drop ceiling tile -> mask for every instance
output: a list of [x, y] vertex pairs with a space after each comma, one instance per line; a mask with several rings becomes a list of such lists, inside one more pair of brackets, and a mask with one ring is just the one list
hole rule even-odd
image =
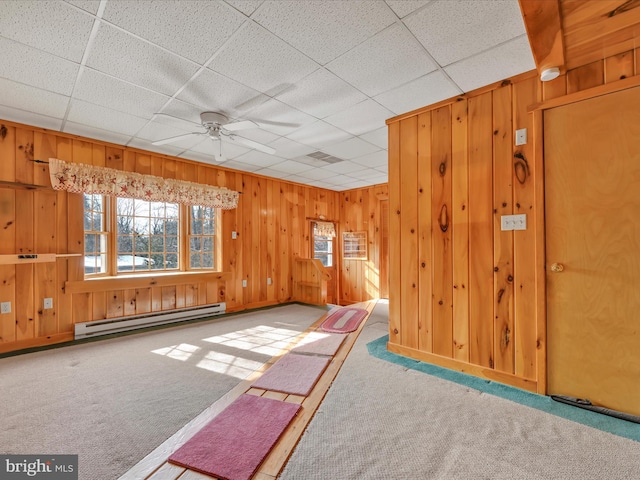
[[345, 140], [351, 137], [351, 135], [319, 119], [318, 121], [300, 128], [293, 132], [287, 135], [289, 139], [300, 143], [318, 148], [337, 142]]
[[315, 168], [312, 166], [308, 165], [292, 160], [287, 160], [277, 164], [272, 165], [269, 169], [283, 173], [292, 174], [301, 174]]
[[346, 175], [335, 175], [337, 176], [330, 177], [322, 180], [322, 181], [335, 187], [349, 183], [355, 181], [355, 179]]
[[[285, 159], [274, 155], [270, 155], [254, 150], [250, 150], [249, 152], [236, 158], [239, 162], [247, 164], [253, 165], [259, 168], [271, 167], [271, 166], [284, 161]], [[223, 148], [223, 154], [224, 152], [224, 146]]]
[[2, 11], [0, 18], [0, 31], [2, 36], [22, 43], [57, 56], [79, 63], [82, 58], [94, 21], [91, 15], [62, 2], [31, 0], [5, 1], [1, 4]]
[[103, 23], [99, 28], [94, 44], [87, 61], [87, 66], [148, 89], [168, 95], [173, 95], [197, 70], [197, 65]]
[[149, 141], [139, 138], [135, 138], [126, 143], [127, 146], [161, 154], [175, 156], [180, 156], [184, 152], [184, 148], [177, 147], [173, 145], [163, 145], [159, 146], [151, 144]]
[[63, 119], [70, 99], [69, 97], [43, 90], [6, 79], [0, 78], [0, 105], [14, 108], [54, 118]]
[[518, 2], [511, 0], [449, 0], [435, 2], [403, 21], [410, 30], [441, 66], [445, 66], [488, 49], [525, 33], [525, 28]]
[[259, 6], [265, 0], [224, 0], [233, 7], [247, 16], [250, 16]]
[[79, 100], [72, 100], [68, 116], [69, 121], [124, 135], [132, 136], [148, 122], [144, 119]]
[[377, 152], [352, 159], [352, 161], [361, 165], [368, 167], [376, 168], [388, 165], [388, 151], [379, 151]]
[[377, 170], [386, 175], [388, 175], [388, 164], [374, 168]]
[[318, 118], [323, 118], [365, 100], [367, 96], [324, 68], [317, 70], [277, 97], [281, 101]]
[[218, 142], [214, 142], [207, 138], [189, 150], [195, 152], [213, 156], [218, 156], [222, 153], [222, 157], [229, 160], [237, 158], [251, 151], [250, 149], [241, 146], [228, 141], [222, 141], [222, 145]]
[[0, 119], [16, 122], [52, 130], [60, 130], [62, 123], [62, 119], [50, 117], [36, 113], [26, 111], [7, 106], [0, 105]]
[[355, 180], [348, 183], [341, 185], [337, 188], [340, 191], [350, 190], [355, 189], [362, 188], [371, 185], [369, 182], [362, 180]]
[[201, 120], [200, 115], [203, 110], [201, 107], [175, 99], [170, 100], [168, 104], [162, 108], [162, 112], [157, 115], [158, 121], [162, 121], [163, 123], [172, 124], [180, 128], [184, 128], [192, 130], [202, 130]]
[[255, 23], [247, 22], [241, 29], [225, 46], [217, 57], [209, 64], [209, 68], [228, 77], [238, 81], [261, 92], [267, 92], [272, 90], [281, 91], [309, 74], [317, 68], [317, 64], [282, 40]]
[[103, 18], [108, 21], [122, 28], [184, 57], [202, 64], [206, 62], [230, 37], [237, 28], [246, 20], [245, 16], [225, 3], [206, 1], [190, 1], [187, 9], [181, 0], [164, 0], [155, 2], [127, 2], [115, 1], [107, 2]]
[[445, 68], [446, 72], [461, 89], [466, 92], [521, 73], [535, 69], [535, 65], [527, 36], [524, 35], [499, 46], [475, 56], [461, 61]]
[[0, 77], [36, 87], [45, 90], [68, 96], [72, 93], [73, 85], [79, 69], [79, 65], [47, 53], [2, 37], [0, 35], [0, 52], [11, 52], [11, 55], [3, 55], [0, 64]]
[[379, 150], [377, 147], [357, 137], [342, 142], [326, 146], [322, 151], [336, 157], [346, 160], [372, 153]]
[[235, 134], [233, 134], [237, 137], [241, 137], [249, 139], [266, 145], [271, 143], [281, 137], [275, 134], [265, 130], [264, 128], [254, 128], [252, 129], [242, 130]]
[[383, 31], [327, 65], [327, 68], [369, 96], [374, 96], [420, 77], [435, 70], [437, 66], [431, 59], [420, 44], [407, 30], [398, 24], [394, 24]]
[[310, 124], [316, 121], [316, 118], [303, 112], [274, 99], [270, 99], [258, 107], [245, 114], [244, 118], [250, 119], [259, 124], [262, 129], [277, 135], [283, 136], [294, 131], [302, 126]]
[[377, 146], [382, 149], [388, 149], [388, 128], [385, 124], [385, 126], [360, 135], [358, 137], [362, 139]]
[[231, 118], [241, 113], [237, 106], [241, 107], [245, 104], [258, 98], [262, 98], [261, 104], [269, 98], [256, 91], [208, 69], [204, 69], [195, 79], [191, 80], [177, 97], [179, 99], [192, 105], [199, 107], [199, 111], [213, 111], [222, 113]]
[[74, 98], [82, 100], [133, 115], [149, 118], [156, 112], [168, 101], [170, 97], [134, 85], [91, 69], [84, 69], [76, 85], [74, 92]]
[[239, 171], [250, 172], [254, 172], [263, 167], [248, 164], [240, 162], [236, 160], [226, 160], [228, 161], [219, 162], [220, 166], [231, 169]]
[[349, 173], [349, 176], [353, 177], [360, 180], [365, 180], [373, 182], [382, 178], [386, 178], [382, 173], [372, 168], [364, 168], [364, 169], [352, 172]]
[[100, 0], [65, 0], [66, 2], [84, 10], [94, 15], [97, 13], [100, 4]]
[[386, 0], [386, 2], [389, 6], [396, 14], [399, 18], [403, 18], [418, 9], [431, 2], [431, 0]]
[[78, 135], [89, 138], [108, 142], [120, 145], [125, 145], [131, 137], [129, 135], [125, 135], [102, 129], [93, 127], [82, 123], [76, 123], [71, 121], [67, 121], [64, 126], [63, 132], [75, 135]]
[[394, 113], [370, 99], [362, 102], [334, 115], [327, 117], [325, 121], [356, 136], [385, 126], [386, 119], [393, 117]]
[[374, 97], [376, 101], [396, 114], [402, 114], [452, 97], [462, 93], [460, 89], [454, 84], [440, 71], [436, 71], [402, 86]]
[[289, 175], [288, 173], [275, 170], [271, 168], [261, 168], [263, 169], [257, 170], [254, 173], [265, 176], [277, 179], [283, 179]]
[[320, 168], [313, 168], [297, 175], [306, 179], [315, 180], [322, 180], [331, 177], [335, 177], [335, 172], [327, 170], [324, 170]]
[[334, 185], [328, 183], [320, 180], [312, 180], [304, 182], [306, 185], [313, 186], [320, 188], [332, 190], [334, 187]]
[[[136, 134], [136, 138], [151, 142], [170, 138], [189, 133], [192, 133], [188, 130], [180, 129], [173, 126], [167, 125], [160, 122], [153, 121], [148, 123]], [[182, 150], [189, 149], [202, 142], [204, 136], [194, 135], [191, 136], [176, 142], [171, 142], [169, 145], [179, 148]]]
[[381, 1], [304, 1], [295, 3], [293, 9], [291, 2], [264, 2], [252, 18], [294, 47], [321, 64], [325, 64], [357, 45], [395, 21], [395, 14]]
[[361, 171], [364, 167], [360, 164], [345, 160], [345, 161], [327, 165], [323, 167], [321, 167], [323, 170], [330, 171], [335, 173], [346, 174], [353, 172]]
[[210, 154], [200, 153], [192, 150], [188, 150], [188, 151], [181, 153], [179, 157], [200, 162], [206, 164], [217, 165], [218, 163], [215, 156]]
[[281, 157], [288, 159], [293, 159], [316, 151], [315, 147], [308, 146], [291, 140], [285, 137], [281, 137], [271, 143], [268, 145], [276, 149], [276, 154]]

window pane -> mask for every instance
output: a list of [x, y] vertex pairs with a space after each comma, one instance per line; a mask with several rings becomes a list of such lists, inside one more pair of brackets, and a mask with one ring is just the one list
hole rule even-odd
[[191, 253], [190, 258], [190, 267], [193, 268], [202, 268], [201, 259], [201, 255], [197, 253]]
[[206, 253], [202, 255], [202, 268], [213, 268], [214, 264], [213, 259], [213, 254], [211, 253]]
[[197, 252], [201, 250], [201, 238], [199, 237], [192, 238], [190, 240], [190, 251], [193, 252]]
[[151, 237], [151, 252], [164, 252], [165, 250], [164, 240], [165, 240], [163, 236], [157, 235], [155, 235]]

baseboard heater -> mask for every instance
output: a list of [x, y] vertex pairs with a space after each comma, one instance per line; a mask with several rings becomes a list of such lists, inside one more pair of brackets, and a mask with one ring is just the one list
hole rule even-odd
[[219, 303], [202, 306], [141, 315], [122, 317], [117, 318], [87, 322], [75, 324], [75, 339], [79, 339], [93, 337], [143, 328], [185, 321], [187, 320], [212, 316], [224, 314], [226, 310], [226, 302]]

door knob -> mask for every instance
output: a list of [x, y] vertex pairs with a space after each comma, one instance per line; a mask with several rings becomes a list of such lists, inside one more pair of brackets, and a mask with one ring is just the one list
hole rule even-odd
[[557, 263], [553, 263], [550, 267], [550, 270], [555, 273], [558, 273], [563, 271], [564, 270], [564, 266], [561, 264]]

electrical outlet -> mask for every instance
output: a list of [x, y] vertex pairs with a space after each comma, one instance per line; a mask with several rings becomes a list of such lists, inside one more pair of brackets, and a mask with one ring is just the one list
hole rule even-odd
[[528, 129], [524, 128], [522, 129], [516, 130], [515, 135], [515, 145], [518, 146], [527, 144], [527, 130]]
[[237, 239], [237, 233], [236, 231], [232, 231], [231, 234], [231, 238], [233, 239]]
[[519, 214], [515, 215], [505, 215], [501, 216], [501, 230], [503, 231], [522, 230], [526, 230], [526, 214]]
[[0, 313], [2, 314], [6, 314], [11, 313], [11, 302], [1, 302], [0, 305]]
[[247, 287], [247, 281], [248, 280], [244, 279], [242, 281], [242, 286], [243, 288]]
[[272, 284], [272, 280], [271, 278], [267, 278], [267, 285], [271, 285]]
[[53, 298], [44, 298], [43, 304], [43, 308], [46, 309], [52, 309], [53, 307]]

